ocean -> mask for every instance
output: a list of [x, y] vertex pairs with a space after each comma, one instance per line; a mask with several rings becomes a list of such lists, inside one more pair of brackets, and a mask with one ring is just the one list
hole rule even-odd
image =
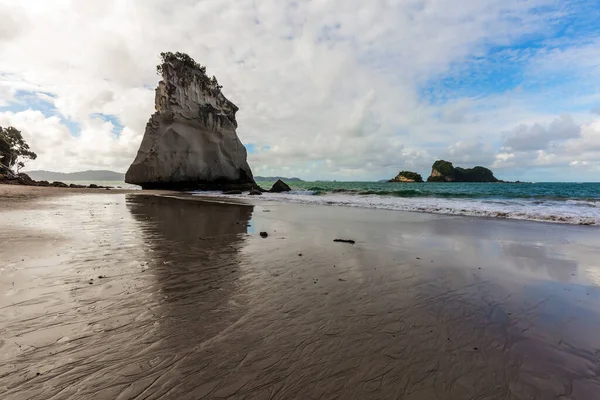
[[[600, 183], [410, 183], [352, 182], [288, 182], [293, 192], [282, 194], [265, 193], [260, 200], [268, 200], [312, 204], [372, 208], [392, 210], [435, 213], [442, 214], [514, 219], [600, 226]], [[269, 189], [273, 182], [258, 182], [264, 188]], [[228, 197], [246, 197], [233, 195]]]

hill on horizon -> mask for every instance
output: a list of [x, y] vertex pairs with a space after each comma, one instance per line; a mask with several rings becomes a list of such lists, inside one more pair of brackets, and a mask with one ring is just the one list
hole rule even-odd
[[[31, 171], [22, 171], [28, 174], [33, 180], [58, 181], [116, 181], [123, 182], [124, 180], [125, 174], [107, 170], [90, 170], [67, 173], [58, 172], [43, 170], [35, 170]], [[256, 176], [254, 177], [257, 182], [262, 181], [273, 182], [279, 179], [290, 182], [305, 182], [297, 177], [290, 178], [277, 176], [271, 177]]]
[[36, 170], [32, 171], [22, 171], [35, 180], [56, 181], [116, 181], [123, 182], [124, 180], [125, 174], [107, 170], [91, 170], [68, 173], [64, 173], [42, 170]]
[[255, 176], [254, 178], [256, 182], [262, 181], [266, 181], [270, 182], [272, 181], [276, 181], [280, 179], [283, 181], [296, 182], [304, 182], [302, 179], [295, 177], [290, 178], [277, 176], [271, 177]]

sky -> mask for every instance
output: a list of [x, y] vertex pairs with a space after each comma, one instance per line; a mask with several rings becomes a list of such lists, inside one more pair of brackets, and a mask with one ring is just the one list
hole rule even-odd
[[297, 176], [304, 179], [373, 180], [391, 178], [401, 170], [413, 170], [427, 176], [435, 159], [445, 159], [464, 167], [482, 165], [491, 168], [499, 179], [549, 181], [600, 181], [600, 23], [600, 0], [102, 0], [0, 0], [0, 126], [16, 126], [39, 157], [24, 169], [43, 169], [64, 172], [92, 169], [126, 170], [135, 156], [149, 118], [154, 111], [154, 89], [160, 79], [156, 72], [160, 51], [183, 51], [207, 67], [207, 74], [217, 76], [225, 96], [239, 107], [237, 133], [249, 152], [248, 160], [255, 175]]

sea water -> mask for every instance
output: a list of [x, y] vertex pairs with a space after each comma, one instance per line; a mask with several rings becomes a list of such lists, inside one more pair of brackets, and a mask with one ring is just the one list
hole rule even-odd
[[[292, 192], [280, 194], [265, 193], [260, 199], [301, 203], [386, 209], [391, 210], [425, 212], [444, 214], [517, 219], [600, 226], [600, 183], [392, 183], [370, 182], [289, 182]], [[270, 188], [272, 183], [260, 182], [261, 187]], [[233, 195], [228, 197], [246, 197]]]

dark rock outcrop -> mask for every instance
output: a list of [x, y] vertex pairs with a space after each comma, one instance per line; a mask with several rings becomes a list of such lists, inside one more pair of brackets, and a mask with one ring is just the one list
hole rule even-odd
[[417, 173], [410, 171], [400, 171], [396, 177], [388, 181], [389, 182], [405, 182], [409, 183], [414, 182], [423, 182], [423, 179], [421, 175]]
[[127, 183], [140, 185], [144, 189], [206, 190], [249, 190], [257, 187], [247, 160], [247, 152], [236, 133], [237, 123], [235, 115], [239, 108], [221, 94], [221, 88], [214, 77], [210, 80], [205, 73], [205, 68], [198, 65], [187, 56], [169, 53], [163, 55], [164, 62], [158, 67], [163, 76], [156, 90], [155, 101], [155, 111], [147, 125], [143, 139], [136, 157], [126, 174], [125, 179]]
[[452, 163], [444, 160], [437, 160], [433, 165], [431, 174], [427, 180], [427, 182], [498, 182], [498, 180], [488, 168], [477, 166], [473, 168], [466, 168], [454, 167]]
[[269, 192], [278, 193], [291, 191], [291, 189], [286, 183], [279, 179], [275, 182]]
[[24, 173], [20, 173], [16, 176], [18, 177], [19, 184], [24, 185], [35, 186], [36, 184], [36, 182], [26, 174]]
[[258, 195], [262, 195], [262, 192], [260, 190], [256, 189], [252, 189], [251, 191], [250, 189], [249, 195], [253, 196]]
[[[40, 181], [36, 181], [29, 176], [28, 174], [24, 173], [20, 173], [16, 174], [6, 167], [2, 174], [0, 174], [0, 184], [20, 185], [29, 186], [49, 187], [72, 188], [85, 188], [85, 185], [69, 184], [63, 183], [65, 182], [55, 181], [51, 183], [44, 180]], [[89, 185], [89, 188], [102, 188], [104, 187], [93, 184]]]

